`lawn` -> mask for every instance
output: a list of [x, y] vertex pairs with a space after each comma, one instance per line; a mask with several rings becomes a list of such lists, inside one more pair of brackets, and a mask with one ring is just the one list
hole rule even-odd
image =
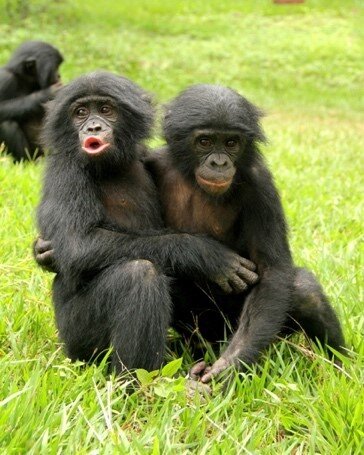
[[[55, 328], [51, 298], [52, 275], [41, 271], [32, 260], [31, 245], [36, 234], [35, 211], [40, 196], [43, 162], [13, 165], [8, 157], [0, 155], [0, 338], [0, 453], [7, 454], [89, 454], [129, 453], [144, 454], [245, 454], [364, 454], [364, 349], [362, 213], [364, 128], [363, 123], [364, 93], [363, 8], [360, 0], [308, 0], [302, 5], [287, 6], [275, 5], [271, 1], [191, 0], [87, 1], [6, 1], [0, 0], [0, 65], [4, 64], [15, 47], [26, 39], [41, 39], [55, 44], [67, 58], [61, 69], [64, 82], [93, 69], [101, 68], [124, 74], [155, 94], [156, 101], [161, 104], [190, 84], [198, 82], [219, 83], [233, 87], [263, 108], [266, 113], [263, 124], [270, 141], [263, 149], [281, 192], [290, 227], [290, 239], [296, 263], [307, 266], [318, 275], [341, 319], [351, 356], [339, 371], [301, 336], [276, 343], [245, 376], [236, 374], [232, 388], [224, 395], [216, 385], [212, 397], [188, 397], [184, 390], [184, 377], [192, 361], [186, 351], [181, 367], [172, 380], [168, 367], [152, 381], [140, 374], [141, 387], [131, 389], [105, 373], [105, 368], [71, 363], [64, 356]], [[157, 129], [152, 144], [160, 141]], [[168, 361], [176, 356], [171, 350]]]

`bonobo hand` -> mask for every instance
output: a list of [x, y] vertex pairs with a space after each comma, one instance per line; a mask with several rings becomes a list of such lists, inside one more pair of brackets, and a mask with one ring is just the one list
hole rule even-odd
[[226, 261], [221, 260], [226, 264], [222, 265], [219, 274], [215, 277], [211, 277], [211, 281], [215, 282], [226, 294], [234, 293], [241, 293], [254, 284], [259, 280], [259, 276], [255, 273], [256, 267], [254, 263], [249, 260], [242, 257], [235, 253], [231, 252], [228, 256]]
[[49, 87], [49, 92], [51, 97], [53, 98], [56, 94], [63, 86], [62, 82], [60, 80]]
[[56, 83], [48, 87], [38, 91], [33, 92], [30, 96], [37, 100], [38, 102], [45, 103], [53, 99], [58, 91], [62, 88], [63, 84], [60, 82], [56, 82]]
[[43, 269], [52, 272], [57, 273], [57, 269], [54, 260], [54, 251], [52, 247], [51, 241], [44, 240], [39, 236], [33, 244], [33, 254], [36, 261]]

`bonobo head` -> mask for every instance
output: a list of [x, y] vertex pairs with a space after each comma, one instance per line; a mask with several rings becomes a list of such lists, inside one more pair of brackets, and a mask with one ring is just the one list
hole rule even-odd
[[236, 92], [228, 88], [212, 85], [197, 85], [186, 89], [168, 105], [163, 126], [164, 133], [175, 164], [184, 175], [192, 181], [197, 183], [202, 190], [213, 196], [219, 196], [227, 193], [236, 179], [237, 171], [244, 166], [244, 158], [248, 157], [249, 153], [255, 150], [254, 146], [256, 141], [265, 141], [259, 122], [262, 113], [252, 104]]
[[39, 41], [27, 41], [18, 47], [12, 55], [6, 67], [9, 70], [21, 78], [35, 90], [43, 89], [49, 87], [55, 83], [60, 82], [59, 67], [63, 61], [63, 56], [56, 48], [47, 43]]
[[105, 72], [96, 72], [78, 78], [60, 90], [54, 100], [50, 102], [44, 129], [45, 146], [55, 152], [67, 155], [83, 163], [110, 169], [114, 166], [123, 166], [136, 158], [136, 147], [139, 142], [149, 136], [154, 117], [154, 113], [149, 96], [139, 87], [128, 79]]

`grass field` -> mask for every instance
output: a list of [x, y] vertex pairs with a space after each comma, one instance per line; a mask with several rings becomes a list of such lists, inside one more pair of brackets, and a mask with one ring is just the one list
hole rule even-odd
[[[38, 269], [32, 260], [31, 244], [36, 234], [34, 215], [40, 194], [43, 162], [14, 165], [6, 156], [0, 156], [0, 339], [0, 454], [102, 454], [121, 453], [154, 454], [360, 454], [364, 453], [364, 426], [363, 257], [362, 238], [364, 62], [362, 1], [308, 0], [303, 5], [279, 6], [268, 0], [153, 1], [18, 1], [0, 1], [0, 65], [4, 64], [14, 48], [26, 39], [43, 39], [59, 47], [66, 57], [62, 72], [64, 82], [90, 70], [101, 68], [124, 74], [155, 94], [157, 102], [162, 103], [191, 83], [202, 82], [220, 83], [237, 89], [265, 110], [264, 127], [270, 140], [264, 151], [280, 189], [291, 229], [290, 238], [296, 264], [308, 266], [319, 276], [342, 321], [351, 357], [344, 362], [343, 371], [339, 372], [301, 336], [275, 344], [248, 375], [238, 376], [227, 395], [216, 390], [211, 398], [187, 398], [182, 385], [191, 360], [187, 352], [175, 378], [166, 370], [150, 383], [141, 377], [143, 385], [131, 392], [100, 368], [71, 364], [65, 357], [57, 339], [50, 293], [52, 276]], [[17, 7], [29, 5], [24, 15]], [[156, 130], [154, 142], [160, 141]]]

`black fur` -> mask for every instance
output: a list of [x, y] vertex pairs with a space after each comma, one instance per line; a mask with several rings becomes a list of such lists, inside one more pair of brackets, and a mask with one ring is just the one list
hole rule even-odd
[[[46, 146], [50, 148], [42, 198], [38, 211], [39, 228], [43, 238], [51, 239], [58, 273], [54, 281], [53, 294], [57, 324], [70, 358], [90, 360], [112, 345], [114, 349], [112, 361], [116, 370], [139, 367], [151, 369], [159, 367], [163, 359], [166, 333], [171, 319], [170, 275], [209, 279], [219, 282], [222, 275], [234, 278], [239, 256], [214, 240], [204, 236], [180, 234], [164, 230], [156, 187], [140, 160], [140, 141], [148, 137], [153, 123], [154, 114], [149, 95], [128, 79], [103, 72], [98, 72], [81, 77], [62, 89], [51, 104], [45, 121], [44, 138]], [[114, 124], [112, 144], [102, 156], [95, 158], [84, 152], [74, 123], [72, 107], [77, 100], [85, 97], [92, 98], [105, 97], [115, 102], [118, 121]]]
[[[223, 233], [215, 234], [217, 239], [222, 240], [241, 255], [250, 259], [257, 265], [260, 281], [253, 289], [243, 296], [225, 296], [213, 289], [202, 289], [190, 283], [180, 282], [182, 291], [176, 294], [180, 301], [175, 307], [174, 324], [182, 331], [187, 327], [198, 330], [211, 341], [217, 341], [223, 338], [226, 320], [233, 329], [233, 335], [225, 351], [210, 370], [204, 363], [197, 364], [191, 375], [200, 376], [205, 383], [230, 365], [249, 364], [256, 361], [261, 351], [269, 345], [279, 333], [301, 328], [314, 340], [318, 339], [322, 344], [326, 343], [338, 351], [343, 351], [344, 341], [339, 322], [316, 278], [308, 271], [296, 268], [293, 263], [287, 237], [287, 227], [280, 198], [271, 175], [258, 148], [258, 143], [265, 140], [259, 121], [261, 113], [256, 107], [236, 92], [225, 87], [206, 85], [198, 85], [187, 89], [168, 105], [163, 128], [168, 145], [149, 159], [148, 165], [156, 177], [161, 193], [164, 215], [167, 220], [175, 219], [170, 214], [175, 204], [170, 204], [170, 195], [173, 188], [172, 175], [175, 182], [176, 168], [185, 188], [192, 188], [192, 192], [181, 207], [181, 214], [169, 227], [192, 233], [201, 233], [201, 226], [205, 225], [210, 234], [214, 235], [213, 224], [223, 218], [229, 207], [236, 217], [232, 226]], [[236, 172], [229, 190], [218, 196], [205, 193], [196, 182], [196, 169], [206, 159], [193, 149], [192, 132], [202, 128], [210, 128], [218, 132], [231, 129], [241, 131], [245, 143], [237, 156], [233, 158]], [[195, 223], [191, 221], [197, 209], [197, 200], [204, 209]], [[206, 220], [209, 216], [214, 217], [210, 224]]]
[[40, 127], [44, 113], [43, 103], [47, 102], [53, 95], [54, 89], [50, 87], [58, 81], [58, 68], [64, 59], [57, 49], [46, 43], [38, 41], [29, 41], [24, 43], [15, 51], [7, 64], [0, 69], [0, 143], [4, 142], [7, 150], [13, 157], [14, 161], [32, 158], [37, 150], [37, 155], [42, 154], [39, 138]]

